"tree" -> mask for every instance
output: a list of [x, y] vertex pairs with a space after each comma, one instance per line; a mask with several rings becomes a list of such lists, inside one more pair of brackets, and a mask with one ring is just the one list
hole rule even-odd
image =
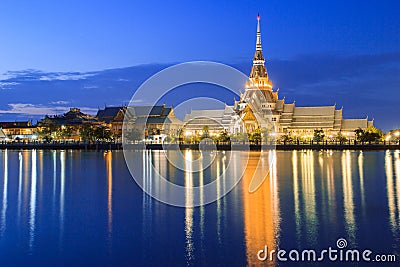
[[314, 135], [313, 140], [318, 143], [323, 141], [325, 137], [324, 131], [321, 129], [315, 129], [314, 131]]
[[252, 142], [257, 143], [257, 144], [262, 140], [261, 129], [258, 127], [253, 133], [249, 134], [249, 141]]
[[361, 142], [362, 141], [363, 141], [365, 134], [364, 130], [360, 128], [357, 129], [353, 132], [355, 132], [356, 140]]
[[209, 138], [209, 126], [205, 125], [207, 126], [204, 126], [202, 129], [203, 133], [202, 134], [201, 139], [205, 138]]
[[341, 132], [340, 130], [335, 137], [335, 140], [338, 142], [342, 143], [347, 142], [347, 139]]
[[232, 134], [230, 137], [231, 141], [236, 142], [243, 142], [248, 141], [248, 135], [245, 133], [235, 133], [237, 134]]
[[227, 131], [225, 129], [223, 132], [222, 130], [218, 137], [218, 141], [223, 142], [228, 142], [230, 141], [230, 137]]
[[105, 126], [98, 126], [100, 127], [95, 127], [94, 132], [94, 134], [95, 140], [100, 141], [108, 141], [112, 140], [112, 134], [109, 128]]
[[281, 142], [286, 143], [291, 143], [293, 142], [293, 138], [288, 134], [283, 134], [285, 135], [282, 135], [279, 139]]
[[383, 131], [373, 126], [369, 126], [364, 132], [364, 141], [369, 142], [374, 142], [379, 141], [382, 139], [383, 135]]
[[54, 138], [58, 138], [60, 136], [61, 130], [61, 125], [55, 122], [48, 120], [45, 121], [40, 124], [41, 131], [40, 129], [39, 134], [40, 138], [46, 140], [46, 142], [51, 142]]
[[366, 142], [375, 142], [381, 140], [383, 137], [383, 131], [373, 126], [369, 126], [364, 130], [360, 128], [359, 127], [356, 131], [355, 129], [356, 139], [357, 141]]
[[71, 138], [73, 131], [74, 133], [74, 127], [72, 126], [61, 126], [61, 129], [59, 131], [59, 137], [63, 138], [64, 139], [70, 139], [70, 136]]
[[87, 141], [95, 141], [95, 130], [93, 126], [88, 124], [83, 124], [80, 129], [80, 136], [82, 140]]

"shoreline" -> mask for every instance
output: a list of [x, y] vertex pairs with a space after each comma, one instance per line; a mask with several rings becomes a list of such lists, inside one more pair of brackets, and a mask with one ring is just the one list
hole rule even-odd
[[[260, 145], [252, 144], [248, 145], [244, 144], [220, 144], [213, 146], [204, 146], [208, 150], [231, 151], [229, 150], [238, 151], [243, 150], [258, 151], [269, 148], [283, 151], [302, 150], [357, 150], [372, 151], [395, 150], [400, 150], [400, 144], [318, 144], [292, 144]], [[123, 149], [122, 143], [60, 143], [8, 143], [4, 144], [0, 143], [0, 149], [21, 150], [30, 150], [34, 149], [43, 150], [85, 150], [90, 151], [119, 150]], [[126, 148], [132, 150], [141, 150], [145, 149], [150, 150], [183, 150], [187, 149], [194, 150], [199, 150], [199, 144], [168, 144], [164, 145], [160, 144], [131, 144], [126, 146]]]

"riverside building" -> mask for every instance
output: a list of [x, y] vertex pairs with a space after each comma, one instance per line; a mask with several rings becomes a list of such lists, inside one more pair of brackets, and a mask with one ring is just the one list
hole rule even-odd
[[224, 129], [232, 134], [237, 134], [245, 132], [250, 133], [259, 128], [271, 133], [275, 136], [290, 135], [305, 138], [312, 138], [315, 130], [323, 130], [326, 137], [331, 138], [341, 134], [350, 139], [355, 139], [355, 130], [360, 128], [364, 130], [368, 127], [373, 125], [373, 120], [369, 120], [368, 117], [360, 119], [347, 119], [343, 118], [343, 108], [337, 108], [336, 105], [326, 106], [296, 106], [295, 102], [291, 103], [286, 103], [284, 98], [279, 99], [279, 90], [274, 89], [265, 66], [265, 59], [262, 52], [261, 34], [260, 25], [260, 15], [257, 20], [256, 50], [253, 59], [253, 64], [248, 81], [245, 85], [244, 92], [240, 96], [240, 100], [236, 101], [233, 106], [227, 106], [221, 110], [192, 110], [185, 118], [185, 131], [194, 132], [200, 131], [206, 125], [210, 128], [210, 132], [219, 132]]

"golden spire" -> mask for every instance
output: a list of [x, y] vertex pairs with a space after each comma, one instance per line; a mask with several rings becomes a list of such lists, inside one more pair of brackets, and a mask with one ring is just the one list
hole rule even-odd
[[268, 89], [272, 90], [272, 84], [270, 80], [269, 82], [267, 70], [265, 66], [265, 60], [263, 56], [262, 49], [261, 38], [260, 21], [260, 17], [259, 13], [257, 17], [257, 21], [256, 50], [253, 59], [253, 66], [250, 75], [250, 77], [257, 86], [261, 89]]

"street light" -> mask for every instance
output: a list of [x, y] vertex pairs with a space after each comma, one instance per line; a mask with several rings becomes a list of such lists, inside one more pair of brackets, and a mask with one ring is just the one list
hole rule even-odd
[[393, 134], [397, 137], [399, 137], [400, 135], [400, 131], [397, 131]]

